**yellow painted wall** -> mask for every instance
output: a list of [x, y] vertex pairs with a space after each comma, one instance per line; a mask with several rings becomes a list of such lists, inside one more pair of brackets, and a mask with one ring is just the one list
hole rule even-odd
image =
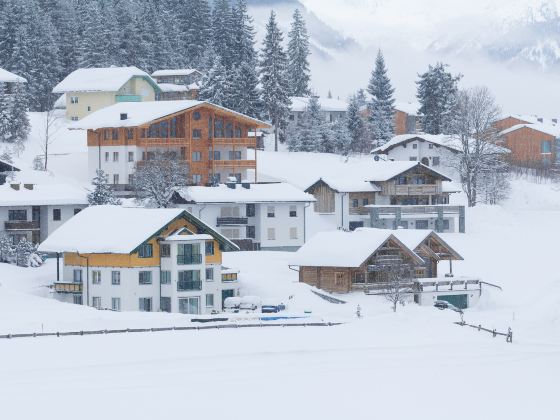
[[[152, 245], [153, 251], [153, 257], [149, 258], [140, 258], [137, 253], [129, 254], [80, 254], [82, 258], [76, 253], [64, 253], [64, 265], [69, 266], [85, 266], [89, 263], [89, 267], [148, 267], [159, 266], [160, 262], [160, 252], [156, 237], [147, 242]], [[196, 228], [184, 219], [178, 219], [170, 224], [160, 235], [164, 236], [180, 228], [185, 227], [196, 233]], [[222, 254], [219, 248], [218, 242], [214, 240], [214, 247], [215, 255], [206, 257], [206, 264], [221, 264], [222, 260]], [[204, 252], [204, 248], [200, 251]]]

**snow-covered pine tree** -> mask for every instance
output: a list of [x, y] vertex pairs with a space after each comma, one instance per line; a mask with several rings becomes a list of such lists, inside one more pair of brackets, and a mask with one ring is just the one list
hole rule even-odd
[[232, 13], [232, 20], [233, 40], [234, 46], [232, 54], [232, 66], [239, 67], [244, 63], [249, 63], [254, 66], [256, 65], [257, 54], [255, 50], [255, 32], [252, 17], [248, 14], [247, 5], [245, 0], [237, 0], [237, 3], [233, 6]]
[[14, 247], [12, 239], [6, 235], [0, 235], [0, 262], [4, 262], [6, 263], [11, 262], [14, 256]]
[[6, 142], [9, 135], [9, 131], [10, 120], [9, 116], [10, 112], [11, 102], [6, 91], [5, 84], [0, 82], [0, 142]]
[[260, 118], [262, 111], [262, 103], [260, 97], [260, 91], [258, 87], [259, 80], [256, 68], [253, 62], [244, 62], [232, 71], [231, 85], [229, 90], [232, 96], [231, 108], [236, 111], [255, 118]]
[[228, 74], [219, 56], [215, 56], [214, 59], [213, 65], [210, 70], [206, 72], [202, 80], [202, 84], [198, 96], [200, 100], [204, 100], [220, 106], [227, 106], [229, 101], [233, 98], [227, 96], [230, 94], [229, 79]]
[[99, 3], [95, 1], [83, 1], [78, 3], [78, 16], [80, 17], [81, 27], [77, 50], [78, 55], [77, 60], [78, 68], [101, 67], [105, 67], [109, 65], [109, 58], [107, 54], [109, 35], [106, 30], [106, 25], [103, 19]]
[[212, 39], [214, 50], [220, 57], [225, 68], [229, 70], [233, 63], [234, 45], [233, 15], [229, 0], [215, 0], [214, 7], [212, 13], [212, 30], [213, 32]]
[[352, 142], [352, 138], [348, 126], [349, 126], [348, 122], [346, 118], [342, 118], [333, 122], [330, 126], [334, 140], [334, 152], [342, 155], [346, 156], [351, 153]]
[[367, 140], [365, 125], [365, 123], [360, 111], [360, 99], [356, 96], [352, 96], [350, 100], [347, 111], [346, 119], [346, 123], [350, 139], [350, 144], [348, 148], [348, 152], [362, 153], [366, 153], [370, 151], [371, 146]]
[[430, 65], [427, 71], [419, 76], [417, 83], [417, 97], [420, 103], [420, 107], [419, 111], [423, 129], [427, 134], [437, 134], [448, 133], [452, 122], [455, 107], [457, 102], [458, 90], [458, 83], [462, 76], [458, 75], [453, 76], [450, 72], [446, 71], [448, 64], [438, 63], [434, 66]]
[[299, 123], [294, 132], [288, 139], [288, 147], [290, 151], [312, 152], [325, 151], [324, 149], [328, 147], [327, 143], [329, 139], [326, 134], [325, 122], [322, 116], [320, 103], [317, 96], [312, 96], [309, 101], [308, 105], [303, 113]]
[[23, 144], [27, 139], [30, 132], [30, 124], [27, 112], [28, 108], [27, 101], [26, 88], [24, 83], [15, 83], [13, 93], [6, 95], [8, 99], [7, 104], [8, 124], [7, 137], [5, 137], [5, 141], [16, 144], [21, 148], [23, 148]]
[[189, 0], [178, 7], [183, 11], [179, 17], [179, 26], [183, 35], [185, 45], [187, 61], [185, 64], [193, 67], [200, 68], [202, 59], [206, 50], [207, 45], [212, 42], [213, 33], [211, 24], [212, 20], [212, 13], [210, 5], [207, 0]]
[[26, 267], [30, 266], [32, 256], [36, 253], [37, 247], [33, 243], [29, 241], [24, 237], [17, 242], [16, 246], [15, 244], [14, 250], [16, 265], [22, 267]]
[[310, 78], [309, 58], [310, 53], [309, 46], [309, 37], [304, 19], [297, 8], [293, 15], [293, 20], [291, 25], [291, 29], [288, 34], [288, 61], [287, 70], [288, 80], [290, 84], [290, 96], [307, 96], [311, 94], [309, 86]]
[[374, 147], [380, 146], [390, 140], [394, 134], [394, 100], [393, 96], [394, 90], [388, 77], [384, 59], [382, 52], [379, 49], [376, 59], [375, 68], [371, 75], [367, 90], [372, 95], [369, 112], [369, 121], [373, 135]]
[[87, 198], [90, 206], [99, 205], [104, 205], [108, 204], [113, 205], [120, 205], [121, 201], [115, 196], [113, 191], [111, 187], [108, 183], [107, 176], [102, 169], [97, 169], [96, 174], [92, 182], [94, 189], [88, 193]]
[[263, 94], [263, 105], [274, 128], [275, 140], [275, 151], [278, 151], [278, 143], [280, 130], [284, 130], [286, 126], [291, 102], [288, 94], [289, 90], [289, 84], [286, 71], [287, 63], [287, 59], [286, 54], [282, 46], [283, 38], [282, 33], [277, 25], [275, 12], [272, 11], [268, 22], [266, 26], [266, 34], [261, 53], [260, 70], [260, 78]]

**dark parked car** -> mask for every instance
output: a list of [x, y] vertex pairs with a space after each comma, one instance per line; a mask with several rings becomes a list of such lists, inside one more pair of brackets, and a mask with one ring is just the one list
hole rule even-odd
[[281, 303], [279, 304], [274, 304], [267, 302], [262, 305], [262, 310], [261, 308], [262, 313], [277, 313], [281, 311], [285, 310], [285, 305]]
[[446, 301], [440, 300], [436, 300], [433, 306], [441, 310], [448, 309], [452, 310], [456, 312], [462, 313], [463, 311], [452, 304]]

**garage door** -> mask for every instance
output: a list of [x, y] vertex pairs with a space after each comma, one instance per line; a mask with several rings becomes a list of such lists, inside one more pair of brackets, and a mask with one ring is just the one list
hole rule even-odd
[[438, 300], [442, 300], [447, 302], [453, 305], [458, 308], [463, 309], [464, 309], [468, 307], [468, 299], [467, 294], [459, 294], [457, 295], [441, 295], [437, 297]]

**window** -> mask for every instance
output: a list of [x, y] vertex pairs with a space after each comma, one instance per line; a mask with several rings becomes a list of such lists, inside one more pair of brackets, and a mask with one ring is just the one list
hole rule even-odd
[[134, 129], [130, 128], [127, 128], [126, 131], [126, 136], [128, 140], [129, 140], [133, 139], [134, 135]]
[[78, 121], [79, 119], [80, 118], [76, 116], [72, 116], [71, 119], [71, 121]]
[[212, 294], [206, 294], [206, 307], [213, 307], [214, 305], [214, 295]]
[[443, 227], [442, 225], [443, 230], [449, 230], [450, 228], [450, 220], [448, 219], [444, 219], [443, 222]]
[[196, 122], [197, 121], [201, 119], [201, 115], [199, 111], [195, 111], [194, 113], [193, 111], [193, 118]]
[[74, 269], [73, 272], [73, 282], [76, 283], [82, 283], [82, 269]]
[[202, 137], [201, 133], [201, 129], [193, 129], [192, 132], [192, 138], [195, 139], [200, 139]]
[[226, 206], [220, 208], [220, 217], [225, 217], [223, 218], [230, 217], [240, 217], [240, 211], [239, 207], [235, 206]]
[[163, 257], [170, 257], [171, 251], [171, 249], [170, 244], [160, 244], [160, 256]]
[[92, 305], [94, 308], [101, 309], [101, 297], [94, 297], [96, 296], [92, 297]]
[[364, 198], [363, 200], [362, 198], [362, 205], [365, 206], [369, 204], [369, 200], [368, 198]]
[[246, 226], [246, 238], [250, 238], [255, 239], [256, 235], [256, 233], [255, 226]]
[[82, 305], [83, 303], [82, 299], [82, 295], [81, 294], [79, 295], [75, 294], [74, 296], [73, 294], [73, 303], [76, 304]]
[[417, 157], [413, 156], [408, 159], [411, 161], [417, 161]]
[[418, 229], [428, 229], [429, 225], [429, 224], [428, 220], [416, 220], [415, 224], [415, 228]]
[[177, 244], [177, 264], [199, 264], [202, 262], [202, 258], [201, 251], [199, 243], [195, 243], [191, 244]]
[[541, 144], [541, 153], [551, 153], [551, 141], [549, 140], [545, 141], [544, 140]]
[[439, 166], [440, 164], [440, 158], [438, 157], [433, 157], [432, 160], [432, 166]]
[[118, 162], [119, 158], [119, 152], [113, 152], [113, 160], [114, 162]]
[[113, 174], [113, 184], [117, 185], [118, 183], [119, 185], [119, 174]]
[[188, 270], [184, 271], [178, 271], [177, 292], [186, 291], [197, 291], [202, 289], [201, 274], [199, 270]]
[[182, 298], [178, 299], [179, 307], [179, 312], [185, 314], [199, 314], [199, 298], [197, 297], [190, 297], [188, 298]]
[[267, 231], [267, 239], [270, 240], [274, 240], [276, 239], [275, 234], [275, 228], [268, 228]]
[[297, 228], [298, 227], [291, 227], [289, 231], [290, 238], [291, 240], [295, 240], [298, 239]]
[[365, 273], [361, 272], [354, 272], [352, 276], [352, 283], [355, 284], [361, 284], [365, 283]]
[[213, 151], [209, 150], [209, 160], [221, 160], [221, 153], [220, 151], [216, 151], [212, 152]]
[[202, 183], [202, 175], [200, 174], [192, 174], [192, 180], [193, 184], [198, 184]]
[[274, 218], [275, 216], [275, 207], [273, 206], [267, 206], [267, 217], [270, 218]]
[[352, 207], [355, 208], [359, 207], [359, 200], [357, 199], [352, 199]]
[[163, 284], [171, 284], [171, 271], [166, 270], [162, 270], [160, 273], [160, 283]]
[[101, 271], [97, 270], [93, 270], [92, 273], [92, 284], [100, 284], [101, 282]]
[[397, 180], [397, 184], [400, 185], [406, 185], [408, 182], [406, 177], [404, 176], [399, 176]]
[[129, 185], [133, 185], [134, 183], [134, 174], [129, 174], [128, 177], [128, 183]]
[[116, 311], [120, 311], [121, 309], [121, 299], [119, 298], [112, 298], [111, 301], [111, 306], [112, 310]]
[[130, 152], [129, 150], [128, 155], [128, 162], [133, 162], [134, 160], [134, 152]]
[[418, 144], [414, 143], [413, 145], [413, 149], [417, 149], [418, 148]]
[[121, 281], [121, 272], [119, 271], [112, 271], [111, 274], [111, 284], [114, 285], [120, 285]]
[[344, 273], [342, 272], [336, 272], [335, 275], [335, 286], [344, 286]]
[[213, 281], [214, 279], [214, 268], [210, 267], [211, 268], [206, 268], [205, 273], [205, 277], [206, 281]]
[[246, 216], [249, 217], [254, 217], [256, 213], [256, 211], [255, 204], [247, 204], [246, 207]]
[[152, 298], [139, 298], [139, 311], [151, 312], [152, 310]]
[[104, 140], [109, 140], [109, 136], [110, 134], [108, 129], [104, 130], [103, 129], [103, 134]]
[[236, 138], [240, 138], [242, 136], [242, 132], [241, 128], [237, 126], [235, 129], [235, 136]]
[[242, 152], [240, 151], [229, 151], [229, 160], [241, 160], [242, 158]]
[[153, 255], [153, 249], [152, 244], [144, 244], [140, 246], [138, 252], [140, 258], [151, 258]]
[[8, 217], [9, 221], [26, 221], [27, 219], [27, 211], [25, 210], [9, 210], [8, 213]]
[[91, 106], [88, 106], [87, 109], [88, 112], [91, 111]]
[[429, 149], [433, 149], [433, 145], [434, 146], [431, 142], [429, 145]]
[[198, 162], [196, 161], [201, 161], [201, 152], [199, 151], [195, 151], [193, 152], [192, 153], [192, 161]]
[[205, 255], [209, 256], [214, 255], [215, 250], [214, 247], [214, 242], [212, 241], [207, 241], [209, 242], [205, 242]]
[[171, 312], [171, 298], [169, 297], [161, 297], [160, 300], [160, 310], [163, 312]]
[[74, 208], [73, 213], [75, 215], [79, 213], [82, 209], [78, 208]]
[[292, 114], [289, 115], [289, 120], [292, 121], [294, 121], [294, 115]]
[[163, 138], [167, 138], [168, 136], [168, 128], [169, 124], [168, 121], [163, 121], [161, 122], [160, 123], [160, 137]]
[[79, 99], [78, 96], [71, 96], [70, 99], [71, 104], [77, 104], [79, 103]]
[[118, 129], [112, 129], [112, 140], [118, 140], [119, 136], [119, 134]]
[[291, 205], [289, 209], [289, 217], [297, 217], [297, 207], [295, 205]]
[[109, 152], [105, 152], [105, 162], [108, 162], [109, 160], [109, 156], [110, 156]]
[[139, 274], [139, 284], [142, 285], [148, 285], [152, 284], [152, 272], [150, 271], [140, 271]]
[[61, 209], [53, 209], [53, 221], [60, 221], [61, 219]]
[[223, 228], [219, 231], [223, 234], [222, 235], [229, 239], [239, 239], [240, 237], [240, 230], [235, 228]]

